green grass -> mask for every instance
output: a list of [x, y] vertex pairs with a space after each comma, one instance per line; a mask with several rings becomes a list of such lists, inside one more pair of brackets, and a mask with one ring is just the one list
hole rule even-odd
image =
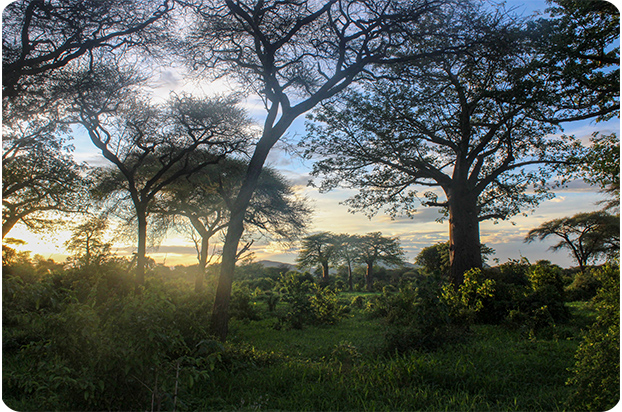
[[[196, 401], [192, 408], [206, 410], [379, 410], [484, 411], [517, 410], [549, 411], [562, 409], [572, 389], [565, 385], [583, 325], [588, 324], [591, 314], [585, 305], [576, 304], [571, 307], [576, 315], [572, 323], [555, 329], [546, 339], [529, 339], [526, 333], [501, 326], [481, 325], [473, 327], [467, 343], [447, 345], [435, 352], [414, 352], [404, 355], [386, 355], [381, 352], [383, 327], [379, 320], [370, 320], [361, 312], [353, 311], [352, 316], [333, 326], [307, 327], [302, 330], [273, 330], [274, 319], [269, 318], [256, 322], [232, 322], [231, 343], [254, 348], [247, 355], [245, 365], [216, 370], [209, 381], [193, 389], [188, 395]], [[335, 349], [344, 342], [349, 342], [349, 350]]]

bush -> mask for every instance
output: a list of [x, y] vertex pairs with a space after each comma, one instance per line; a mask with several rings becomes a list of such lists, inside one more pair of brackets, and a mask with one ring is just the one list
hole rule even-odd
[[259, 311], [249, 290], [245, 288], [233, 290], [231, 297], [229, 312], [231, 317], [241, 320], [250, 321], [255, 321], [260, 319]]
[[345, 306], [341, 305], [339, 301], [337, 292], [327, 287], [316, 286], [313, 294], [309, 298], [311, 314], [313, 323], [323, 325], [336, 323], [346, 315]]
[[602, 284], [593, 301], [597, 314], [596, 321], [589, 329], [575, 356], [576, 362], [572, 370], [573, 376], [566, 382], [574, 387], [574, 393], [568, 401], [568, 406], [575, 410], [609, 410], [616, 405], [620, 397], [620, 379], [619, 375], [620, 357], [620, 273], [618, 267], [608, 265], [593, 274]]
[[416, 349], [433, 350], [445, 343], [457, 341], [463, 338], [467, 326], [454, 321], [451, 316], [453, 310], [446, 300], [440, 298], [443, 292], [443, 283], [438, 279], [430, 277], [411, 285], [404, 286], [394, 293], [384, 293], [375, 299], [368, 302], [368, 310], [371, 316], [384, 318], [387, 328], [385, 334], [385, 350], [390, 353], [396, 352], [401, 353]]
[[594, 274], [595, 270], [591, 269], [576, 273], [573, 282], [565, 289], [568, 301], [586, 301], [592, 299], [596, 294], [599, 288], [603, 285]]

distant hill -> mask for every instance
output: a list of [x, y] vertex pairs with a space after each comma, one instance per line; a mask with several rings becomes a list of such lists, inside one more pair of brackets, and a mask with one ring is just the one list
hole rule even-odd
[[288, 270], [293, 270], [297, 269], [295, 265], [281, 262], [266, 260], [263, 260], [255, 262], [259, 264], [260, 264], [267, 268], [285, 268]]

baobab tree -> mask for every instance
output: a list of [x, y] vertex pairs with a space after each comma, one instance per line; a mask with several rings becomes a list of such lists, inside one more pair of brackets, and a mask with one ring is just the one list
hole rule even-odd
[[386, 73], [387, 80], [370, 82], [364, 90], [350, 91], [325, 104], [317, 111], [304, 144], [309, 158], [318, 158], [312, 174], [322, 178], [320, 190], [327, 191], [339, 186], [358, 189], [358, 194], [346, 201], [351, 209], [373, 215], [382, 210], [393, 215], [401, 213], [412, 217], [418, 205], [439, 207], [449, 221], [450, 259], [450, 278], [456, 288], [460, 285], [467, 270], [482, 266], [479, 227], [480, 221], [508, 219], [552, 196], [551, 190], [564, 181], [566, 168], [579, 162], [584, 150], [576, 138], [556, 134], [559, 122], [601, 116], [615, 104], [615, 96], [605, 96], [589, 88], [582, 90], [571, 85], [547, 63], [552, 51], [533, 41], [541, 32], [539, 26], [525, 26], [510, 18], [488, 23], [492, 17], [483, 13], [479, 23], [490, 26], [489, 41], [475, 44], [468, 53], [438, 56], [418, 65], [403, 64]]

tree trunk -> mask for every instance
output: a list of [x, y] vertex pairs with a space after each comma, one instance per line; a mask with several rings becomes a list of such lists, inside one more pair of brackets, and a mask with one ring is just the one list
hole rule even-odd
[[223, 250], [220, 273], [211, 319], [210, 332], [224, 343], [228, 334], [229, 306], [232, 285], [239, 242], [243, 233], [245, 213], [255, 189], [264, 164], [271, 148], [283, 132], [273, 135], [265, 132], [257, 145], [248, 167], [245, 179], [233, 204]]
[[448, 193], [449, 215], [449, 247], [450, 267], [449, 276], [454, 288], [458, 288], [463, 282], [464, 278], [464, 273], [473, 268], [482, 268], [482, 262], [479, 233], [479, 224], [477, 202], [477, 197], [473, 195], [467, 190], [462, 189]]
[[201, 248], [199, 254], [199, 261], [195, 281], [195, 292], [200, 293], [204, 291], [205, 287], [204, 288], [205, 269], [207, 264], [207, 260], [209, 247], [209, 237], [202, 237], [201, 244]]
[[323, 284], [327, 284], [329, 280], [329, 266], [328, 262], [322, 262], [322, 282]]
[[352, 292], [353, 290], [353, 276], [352, 272], [351, 263], [350, 261], [347, 262], [348, 272], [348, 281], [349, 291]]
[[138, 234], [137, 257], [137, 264], [135, 278], [136, 287], [144, 285], [145, 277], [146, 253], [147, 229], [147, 221], [145, 208], [137, 207]]
[[373, 263], [367, 262], [366, 273], [365, 279], [366, 281], [366, 288], [368, 292], [374, 291], [373, 290], [373, 284], [372, 279], [373, 281]]

